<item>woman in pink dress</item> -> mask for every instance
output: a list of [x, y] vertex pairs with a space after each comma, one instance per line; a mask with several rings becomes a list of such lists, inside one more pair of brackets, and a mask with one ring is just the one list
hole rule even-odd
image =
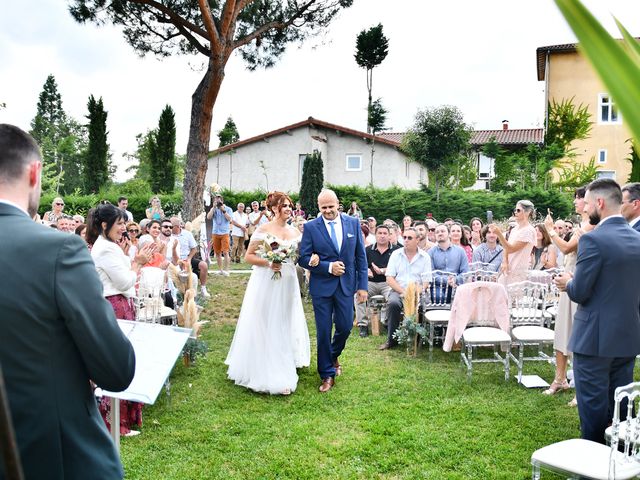
[[531, 260], [531, 252], [536, 243], [536, 232], [534, 228], [530, 223], [535, 214], [535, 209], [533, 203], [528, 200], [520, 200], [513, 211], [513, 216], [517, 223], [516, 227], [511, 230], [508, 241], [504, 236], [502, 230], [496, 225], [492, 223], [489, 227], [490, 231], [496, 234], [501, 245], [503, 246], [505, 255], [501, 267], [501, 274], [499, 278], [500, 282], [506, 285], [526, 280]]

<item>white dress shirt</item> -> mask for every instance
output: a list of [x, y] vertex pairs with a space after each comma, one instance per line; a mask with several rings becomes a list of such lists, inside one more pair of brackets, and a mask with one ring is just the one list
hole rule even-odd
[[[334, 228], [338, 245], [338, 252], [340, 251], [342, 243], [343, 235], [342, 227], [342, 223], [340, 215], [339, 215], [331, 222], [335, 222], [333, 226]], [[329, 223], [330, 221], [323, 216], [323, 220], [328, 233], [331, 239], [331, 226]]]

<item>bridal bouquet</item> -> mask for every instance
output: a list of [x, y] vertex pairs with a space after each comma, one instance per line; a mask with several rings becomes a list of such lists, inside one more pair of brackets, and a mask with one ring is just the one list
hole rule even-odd
[[[288, 259], [295, 259], [297, 255], [297, 251], [294, 245], [285, 242], [279, 243], [278, 239], [271, 235], [267, 235], [264, 240], [257, 249], [256, 252], [259, 257], [267, 260], [271, 263], [281, 264]], [[272, 279], [280, 279], [282, 276], [281, 271], [273, 272]]]

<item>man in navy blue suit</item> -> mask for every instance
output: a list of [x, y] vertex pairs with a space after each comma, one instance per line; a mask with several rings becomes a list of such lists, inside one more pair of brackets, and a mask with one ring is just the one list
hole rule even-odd
[[640, 183], [634, 182], [635, 183], [630, 183], [622, 187], [622, 204], [621, 213], [633, 229], [640, 232]]
[[[329, 391], [334, 385], [335, 377], [342, 373], [339, 357], [343, 350], [352, 327], [354, 311], [354, 293], [358, 302], [366, 302], [368, 289], [367, 270], [367, 262], [362, 232], [358, 219], [339, 214], [338, 209], [339, 202], [335, 193], [330, 190], [323, 190], [318, 197], [318, 204], [321, 215], [313, 221], [306, 223], [301, 243], [299, 264], [311, 272], [309, 291], [312, 297], [316, 325], [317, 341], [317, 367], [322, 383], [319, 389], [322, 393]], [[314, 252], [319, 258], [319, 262], [310, 262]], [[331, 340], [332, 324], [335, 324], [335, 332]]]
[[584, 211], [589, 215], [590, 223], [598, 227], [580, 238], [576, 268], [573, 275], [566, 273], [556, 278], [557, 286], [579, 305], [575, 314], [569, 348], [574, 354], [574, 371], [582, 438], [604, 444], [604, 431], [612, 417], [615, 388], [632, 382], [636, 354], [640, 353], [640, 250], [640, 234], [632, 229], [620, 213], [622, 198], [622, 192], [618, 184], [610, 179], [600, 179], [591, 183], [586, 190]]

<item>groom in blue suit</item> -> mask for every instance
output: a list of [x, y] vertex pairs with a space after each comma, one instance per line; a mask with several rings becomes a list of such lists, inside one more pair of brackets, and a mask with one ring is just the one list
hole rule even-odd
[[579, 304], [573, 320], [573, 328], [568, 349], [574, 353], [574, 369], [578, 407], [581, 424], [582, 438], [604, 444], [604, 432], [613, 414], [614, 392], [617, 387], [632, 383], [636, 355], [640, 353], [640, 250], [640, 233], [634, 231], [620, 214], [622, 195], [619, 185], [611, 179], [598, 179], [587, 187], [585, 198], [585, 212], [596, 229], [582, 236], [579, 241], [577, 263], [573, 278], [567, 273], [556, 278], [556, 283], [560, 289], [566, 291], [571, 300]]
[[[359, 219], [338, 214], [338, 198], [332, 190], [323, 190], [318, 197], [318, 204], [321, 215], [314, 220], [305, 224], [303, 236], [301, 243], [299, 264], [311, 272], [309, 290], [312, 297], [317, 333], [317, 368], [322, 381], [319, 391], [324, 393], [333, 388], [335, 377], [341, 374], [341, 366], [338, 359], [344, 348], [352, 327], [354, 311], [354, 293], [359, 303], [366, 301], [368, 288], [366, 254]], [[311, 262], [311, 258], [314, 253], [319, 256], [319, 262]], [[332, 323], [336, 324], [333, 340], [331, 340]]]

